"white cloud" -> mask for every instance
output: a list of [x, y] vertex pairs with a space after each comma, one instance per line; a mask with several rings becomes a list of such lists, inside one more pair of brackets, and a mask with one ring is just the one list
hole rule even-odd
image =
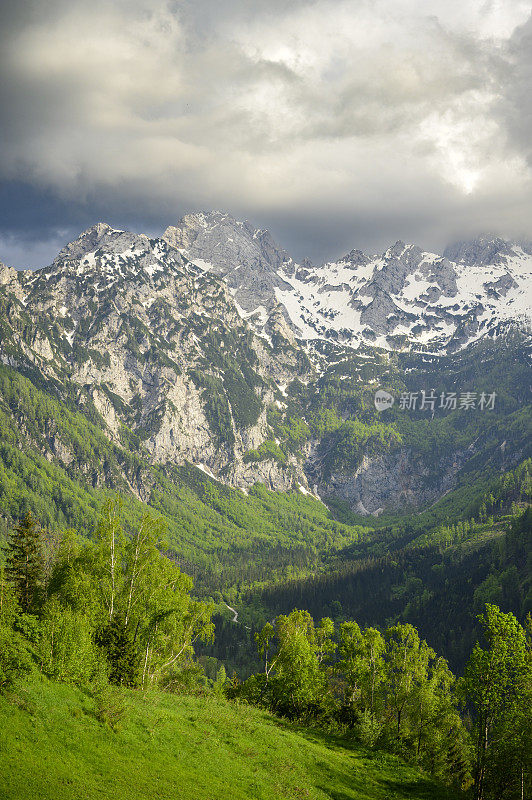
[[493, 218], [510, 233], [526, 227], [531, 211], [529, 162], [530, 114], [521, 121], [517, 112], [523, 89], [523, 44], [519, 45], [519, 29], [531, 14], [531, 3], [520, 0], [424, 0], [319, 0], [287, 4], [257, 2], [251, 15], [249, 4], [233, 0], [169, 3], [158, 0], [107, 2], [57, 2], [52, 10], [35, 3], [4, 24], [3, 71], [6, 79], [2, 107], [8, 110], [5, 142], [0, 161], [0, 177], [36, 184], [75, 202], [95, 203], [94, 198], [106, 193], [118, 205], [160, 208], [162, 228], [170, 207], [222, 207], [250, 216], [298, 220], [298, 214], [321, 220], [333, 213], [346, 220], [371, 220], [387, 239], [393, 213], [405, 226], [404, 238], [432, 231], [442, 238], [454, 231], [456, 220], [472, 230]]

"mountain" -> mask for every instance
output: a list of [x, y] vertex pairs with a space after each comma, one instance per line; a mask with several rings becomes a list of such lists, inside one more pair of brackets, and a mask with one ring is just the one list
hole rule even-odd
[[238, 222], [228, 214], [213, 212], [185, 216], [177, 225], [166, 230], [164, 238], [202, 268], [223, 276], [243, 316], [248, 317], [258, 331], [263, 332], [269, 313], [278, 303], [298, 339], [333, 341], [356, 347], [362, 342], [388, 349], [412, 348], [437, 352], [459, 349], [493, 331], [499, 322], [509, 318], [525, 323], [531, 314], [531, 296], [532, 246], [508, 242], [496, 237], [484, 237], [448, 248], [443, 256], [425, 252], [419, 247], [397, 242], [379, 257], [354, 250], [338, 260], [316, 267], [308, 262], [298, 265], [275, 243], [268, 231], [254, 229], [249, 222]]
[[236, 457], [259, 444], [264, 437], [266, 405], [274, 401], [275, 380], [286, 381], [302, 371], [289, 342], [275, 356], [269, 344], [255, 336], [240, 317], [224, 285], [217, 277], [203, 272], [164, 240], [119, 231], [100, 223], [63, 248], [50, 267], [35, 272], [17, 273], [9, 269], [0, 273], [4, 295], [5, 329], [2, 339], [2, 362], [18, 368], [30, 362], [47, 380], [75, 386], [80, 406], [90, 403], [103, 418], [110, 437], [118, 442], [121, 425], [126, 425], [138, 433], [155, 462], [186, 459], [195, 463], [207, 461], [213, 469], [229, 468]]
[[[530, 248], [492, 238], [455, 246], [443, 258], [399, 242], [377, 258], [355, 250], [336, 262], [317, 267], [295, 263], [266, 232], [219, 212], [187, 215], [159, 239], [122, 231], [100, 222], [64, 247], [50, 266], [32, 273], [0, 266], [0, 359], [7, 369], [26, 376], [36, 387], [95, 422], [108, 441], [122, 453], [117, 463], [130, 464], [134, 455], [145, 466], [121, 467], [121, 484], [143, 501], [152, 492], [147, 464], [169, 469], [188, 462], [226, 484], [248, 491], [257, 481], [274, 490], [298, 489], [322, 498], [340, 499], [362, 514], [423, 506], [486, 470], [497, 473], [527, 456], [526, 419], [529, 385]], [[52, 416], [30, 424], [27, 410], [10, 395], [0, 407], [15, 430], [19, 448], [34, 448], [73, 474], [77, 447]], [[372, 401], [379, 385], [399, 394], [432, 391], [499, 395], [496, 409], [464, 413], [462, 409], [401, 408], [399, 404], [380, 414]], [[90, 472], [93, 485], [109, 485], [110, 473], [96, 467]]]
[[280, 274], [293, 271], [293, 262], [289, 255], [276, 244], [269, 231], [255, 228], [248, 222], [239, 222], [230, 215], [222, 212], [187, 214], [177, 225], [168, 227], [163, 238], [201, 268], [223, 277], [240, 309], [245, 313], [251, 313], [263, 308], [269, 311], [276, 305], [275, 289], [289, 291], [290, 286]]
[[[378, 258], [354, 250], [339, 261], [318, 267], [293, 261], [266, 232], [219, 212], [189, 215], [158, 239], [97, 224], [66, 245], [46, 269], [18, 272], [0, 263], [0, 561], [14, 522], [30, 512], [42, 525], [43, 559], [48, 582], [41, 618], [24, 615], [14, 631], [15, 606], [8, 601], [3, 632], [15, 673], [22, 665], [26, 630], [39, 668], [23, 686], [20, 715], [18, 690], [0, 710], [13, 718], [17, 733], [36, 754], [44, 749], [24, 720], [48, 711], [33, 702], [37, 694], [52, 708], [65, 708], [73, 734], [94, 750], [94, 737], [117, 742], [102, 773], [108, 777], [120, 756], [118, 721], [140, 753], [161, 719], [146, 720], [132, 697], [107, 693], [92, 655], [101, 640], [116, 663], [141, 657], [144, 671], [154, 646], [173, 692], [198, 690], [218, 714], [220, 731], [233, 723], [231, 707], [216, 702], [224, 686], [234, 696], [290, 714], [301, 714], [282, 670], [264, 682], [262, 674], [238, 683], [258, 670], [256, 646], [285, 624], [274, 617], [285, 613], [295, 641], [291, 687], [311, 676], [312, 693], [303, 693], [309, 718], [349, 726], [347, 751], [318, 728], [310, 736], [339, 751], [325, 772], [337, 771], [340, 794], [359, 770], [354, 795], [445, 796], [449, 793], [393, 760], [389, 781], [380, 754], [367, 783], [368, 754], [353, 749], [353, 735], [393, 748], [460, 785], [467, 779], [467, 736], [462, 736], [454, 701], [428, 697], [437, 712], [422, 750], [419, 692], [441, 678], [447, 694], [452, 678], [439, 657], [427, 673], [432, 656], [411, 625], [460, 672], [479, 634], [474, 615], [492, 602], [523, 620], [530, 609], [532, 426], [530, 396], [530, 247], [487, 237], [453, 246], [441, 257], [398, 242]], [[333, 630], [348, 633], [343, 653], [358, 647], [359, 623], [384, 630], [383, 684], [370, 714], [339, 699], [348, 672], [336, 675], [330, 694], [328, 649]], [[391, 690], [396, 649], [409, 637], [423, 676], [408, 702], [417, 715], [399, 738]], [[305, 768], [309, 758], [326, 757], [292, 735], [296, 770], [284, 788], [319, 793], [323, 774]], [[211, 697], [189, 657], [196, 617], [214, 610], [215, 641], [194, 642], [195, 654], [216, 687]], [[46, 673], [84, 682], [85, 721], [77, 697], [46, 681]], [[174, 713], [172, 737], [152, 741], [174, 753], [191, 733]], [[220, 762], [224, 787], [235, 771], [235, 741]], [[196, 786], [198, 775], [174, 759], [173, 780]], [[116, 536], [113, 516], [102, 527], [102, 507], [120, 514], [126, 536]], [[258, 786], [256, 770], [243, 769], [242, 797]], [[260, 710], [264, 725], [250, 745], [257, 753], [273, 725]], [[266, 771], [261, 778], [264, 797], [279, 787], [278, 776]], [[155, 703], [156, 718], [175, 705], [171, 694]], [[106, 588], [110, 575], [115, 616], [109, 625]], [[89, 669], [99, 678], [90, 698], [85, 685]], [[182, 603], [179, 587], [193, 584], [194, 598]], [[141, 615], [121, 622], [120, 605]], [[249, 732], [242, 729], [239, 740], [247, 757]], [[187, 713], [197, 717], [201, 709], [191, 697]], [[65, 732], [60, 713], [49, 730]], [[101, 545], [86, 546], [97, 530]], [[25, 791], [11, 780], [11, 795]], [[179, 577], [172, 562], [193, 579]], [[147, 792], [156, 785], [148, 773]]]

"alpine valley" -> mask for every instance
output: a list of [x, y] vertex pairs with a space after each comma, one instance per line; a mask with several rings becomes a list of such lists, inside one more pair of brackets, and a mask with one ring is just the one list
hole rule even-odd
[[[4, 532], [29, 510], [50, 530], [67, 526], [85, 530], [105, 497], [121, 493], [125, 519], [134, 524], [147, 504], [166, 520], [168, 551], [194, 579], [197, 594], [240, 604], [240, 627], [228, 617], [211, 658], [224, 654], [237, 667], [249, 657], [243, 628], [297, 605], [341, 619], [347, 612], [370, 624], [407, 617], [457, 665], [466, 655], [474, 625], [441, 605], [451, 592], [459, 608], [493, 598], [519, 615], [530, 600], [530, 570], [503, 545], [530, 499], [530, 339], [532, 245], [487, 237], [450, 246], [441, 257], [398, 241], [380, 256], [353, 250], [339, 260], [319, 266], [295, 262], [265, 231], [220, 212], [188, 214], [159, 238], [118, 230], [100, 222], [64, 247], [50, 266], [32, 272], [0, 265], [0, 510]], [[455, 614], [456, 632], [444, 638], [434, 616]], [[391, 394], [395, 403], [379, 412], [373, 401], [379, 388]]]

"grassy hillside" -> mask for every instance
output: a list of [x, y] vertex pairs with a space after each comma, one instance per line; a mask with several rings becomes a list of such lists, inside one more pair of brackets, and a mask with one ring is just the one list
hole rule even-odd
[[289, 725], [264, 712], [248, 706], [237, 706], [211, 696], [198, 698], [158, 694], [125, 693], [126, 716], [117, 733], [97, 722], [94, 700], [82, 691], [37, 677], [21, 686], [10, 702], [0, 696], [0, 797], [15, 800], [94, 800], [98, 798], [141, 800], [150, 797], [164, 800], [262, 800], [298, 798], [346, 800], [452, 799], [455, 795], [389, 755], [350, 747], [349, 743], [315, 731], [311, 732]]

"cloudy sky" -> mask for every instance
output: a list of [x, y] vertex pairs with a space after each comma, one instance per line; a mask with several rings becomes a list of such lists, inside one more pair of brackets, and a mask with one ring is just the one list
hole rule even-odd
[[96, 221], [157, 235], [188, 211], [222, 209], [269, 229], [290, 254], [320, 262], [356, 247], [378, 252], [399, 238], [439, 251], [450, 241], [486, 232], [532, 240], [532, 0], [156, 0], [27, 0], [3, 4], [0, 13], [2, 140], [0, 156], [0, 260], [17, 267], [49, 264], [59, 247]]

